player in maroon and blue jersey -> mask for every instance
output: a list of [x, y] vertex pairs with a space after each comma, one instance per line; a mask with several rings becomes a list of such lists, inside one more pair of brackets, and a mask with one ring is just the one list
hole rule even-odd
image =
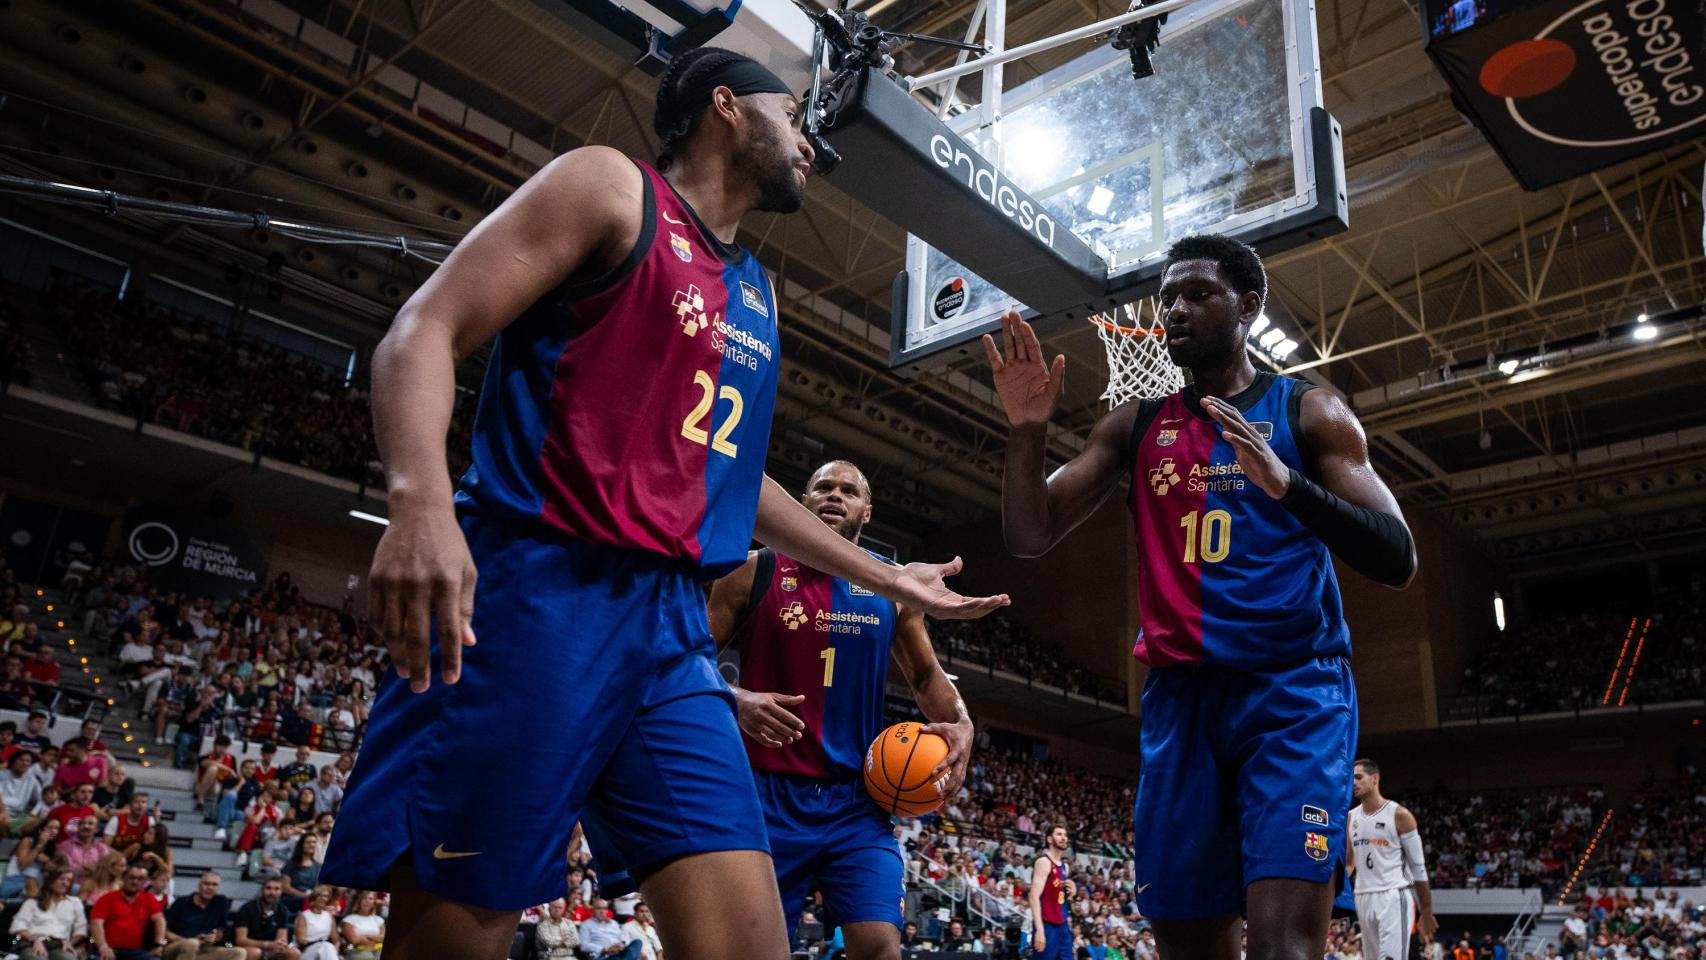
[[1359, 421], [1333, 392], [1253, 368], [1245, 342], [1267, 295], [1266, 275], [1254, 250], [1230, 238], [1198, 235], [1173, 244], [1158, 298], [1170, 358], [1190, 372], [1191, 385], [1169, 397], [1126, 403], [1096, 423], [1082, 453], [1045, 479], [1043, 437], [1059, 391], [1063, 357], [1047, 365], [1033, 331], [1013, 313], [1003, 320], [1004, 351], [985, 338], [998, 390], [1011, 424], [1002, 497], [1007, 544], [1019, 556], [1040, 556], [1083, 521], [1127, 478], [1138, 556], [1137, 590], [1143, 627], [1134, 654], [1150, 668], [1142, 698], [1142, 770], [1135, 809], [1135, 885], [1141, 914], [1153, 921], [1160, 952], [1177, 960], [1225, 960], [1239, 956], [1239, 914], [1247, 913], [1250, 956], [1264, 960], [1315, 960], [1326, 934], [1345, 831], [1330, 818], [1349, 798], [1358, 712], [1349, 664], [1350, 643], [1331, 555], [1378, 582], [1401, 588], [1415, 574], [1414, 546], [1396, 501], [1372, 468]]
[[1066, 864], [1070, 845], [1069, 833], [1064, 825], [1045, 826], [1043, 849], [1034, 862], [1032, 878], [1028, 896], [1032, 925], [1031, 956], [1043, 960], [1071, 960], [1075, 955], [1073, 934], [1069, 921], [1071, 899], [1076, 896], [1076, 884], [1071, 878]]
[[[766, 549], [752, 553], [746, 564], [712, 587], [708, 618], [719, 647], [733, 643], [740, 654], [740, 683], [735, 689], [739, 717], [763, 810], [790, 937], [813, 887], [822, 889], [828, 916], [844, 930], [848, 960], [887, 960], [900, 954], [904, 862], [890, 816], [873, 802], [861, 782], [866, 749], [885, 727], [884, 704], [891, 654], [930, 724], [922, 728], [947, 739], [950, 751], [933, 773], [949, 797], [960, 788], [970, 756], [974, 729], [955, 687], [938, 662], [920, 614], [847, 581], [819, 571], [787, 555]], [[856, 545], [872, 514], [872, 492], [864, 475], [854, 464], [832, 460], [813, 473], [800, 502], [834, 532]]]
[[[671, 960], [780, 960], [789, 954], [762, 818], [727, 687], [716, 672], [702, 585], [742, 564], [752, 537], [881, 594], [939, 616], [980, 616], [1006, 599], [965, 600], [941, 584], [958, 564], [889, 567], [843, 540], [763, 475], [778, 368], [778, 305], [767, 274], [733, 238], [745, 212], [798, 210], [813, 154], [800, 130], [800, 105], [784, 84], [752, 59], [704, 48], [679, 56], [661, 80], [654, 126], [662, 144], [657, 168], [593, 146], [557, 158], [475, 228], [401, 311], [374, 358], [375, 431], [386, 468], [391, 522], [375, 553], [369, 615], [381, 625], [396, 668], [382, 682], [323, 870], [331, 883], [392, 890], [387, 959], [503, 957], [522, 908], [561, 897], [570, 828], [582, 821], [602, 874], [632, 876], [656, 911]], [[453, 498], [444, 451], [458, 361], [495, 336], [474, 426], [473, 464]]]

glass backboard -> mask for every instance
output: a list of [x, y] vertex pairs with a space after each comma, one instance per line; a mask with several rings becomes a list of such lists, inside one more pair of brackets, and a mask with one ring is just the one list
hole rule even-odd
[[[1270, 252], [1344, 229], [1343, 168], [1335, 124], [1322, 108], [1313, 4], [1310, 0], [1200, 0], [1173, 12], [1161, 30], [1152, 77], [1134, 81], [1127, 53], [1105, 44], [1005, 94], [999, 123], [980, 127], [981, 110], [949, 119], [950, 126], [1108, 262], [1109, 305], [1135, 300], [1157, 281], [1166, 244], [1185, 235], [1203, 232], [1229, 233]], [[898, 284], [894, 365], [923, 369], [926, 360], [989, 331], [1005, 309], [1026, 307], [1002, 291], [1000, 275], [978, 276], [915, 235], [909, 235], [904, 281]]]

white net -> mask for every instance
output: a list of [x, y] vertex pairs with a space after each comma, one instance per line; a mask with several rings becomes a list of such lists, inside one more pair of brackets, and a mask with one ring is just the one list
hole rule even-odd
[[1102, 396], [1111, 409], [1130, 400], [1160, 398], [1181, 390], [1185, 384], [1182, 370], [1170, 360], [1165, 347], [1165, 338], [1157, 318], [1155, 300], [1151, 298], [1090, 318], [1105, 348], [1109, 371], [1108, 385]]

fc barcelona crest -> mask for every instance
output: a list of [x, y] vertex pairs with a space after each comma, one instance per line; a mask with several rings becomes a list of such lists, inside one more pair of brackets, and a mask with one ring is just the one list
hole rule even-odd
[[797, 577], [793, 576], [783, 576], [780, 581], [780, 588], [786, 592], [795, 592], [798, 588]]
[[691, 263], [694, 256], [690, 242], [682, 235], [672, 232], [670, 236], [671, 247], [679, 259], [685, 263]]
[[1156, 438], [1156, 445], [1164, 447], [1169, 446], [1175, 443], [1177, 439], [1178, 429], [1163, 429], [1158, 431]]

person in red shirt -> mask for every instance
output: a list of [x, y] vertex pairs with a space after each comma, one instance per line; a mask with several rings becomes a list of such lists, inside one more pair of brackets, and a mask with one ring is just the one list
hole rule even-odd
[[164, 943], [166, 927], [162, 906], [156, 897], [146, 889], [150, 879], [148, 870], [141, 866], [131, 866], [125, 872], [121, 888], [106, 894], [95, 903], [89, 914], [90, 935], [99, 960], [156, 960], [158, 945]]
[[93, 785], [85, 784], [76, 788], [71, 794], [71, 799], [50, 809], [48, 816], [60, 822], [63, 834], [69, 836], [74, 834], [77, 821], [84, 817], [98, 817], [98, 811], [91, 803], [93, 796]]
[[64, 790], [73, 790], [86, 784], [92, 787], [102, 782], [107, 778], [109, 767], [105, 755], [89, 755], [85, 742], [80, 738], [74, 738], [66, 741], [62, 748], [63, 756], [55, 775], [53, 782]]
[[25, 660], [22, 668], [25, 678], [40, 688], [44, 688], [48, 691], [57, 687], [60, 679], [60, 666], [54, 658], [50, 647], [44, 645], [35, 651], [33, 656]]
[[262, 783], [270, 782], [279, 772], [274, 762], [277, 751], [276, 743], [268, 742], [261, 746], [259, 763], [252, 778]]
[[198, 779], [195, 792], [198, 805], [204, 805], [214, 787], [233, 784], [238, 780], [236, 763], [230, 752], [231, 739], [227, 736], [222, 733], [215, 738], [211, 751], [200, 760]]
[[116, 850], [124, 851], [133, 845], [141, 843], [153, 821], [149, 813], [149, 794], [138, 790], [133, 796], [126, 810], [115, 815], [108, 821], [105, 832], [110, 846]]

